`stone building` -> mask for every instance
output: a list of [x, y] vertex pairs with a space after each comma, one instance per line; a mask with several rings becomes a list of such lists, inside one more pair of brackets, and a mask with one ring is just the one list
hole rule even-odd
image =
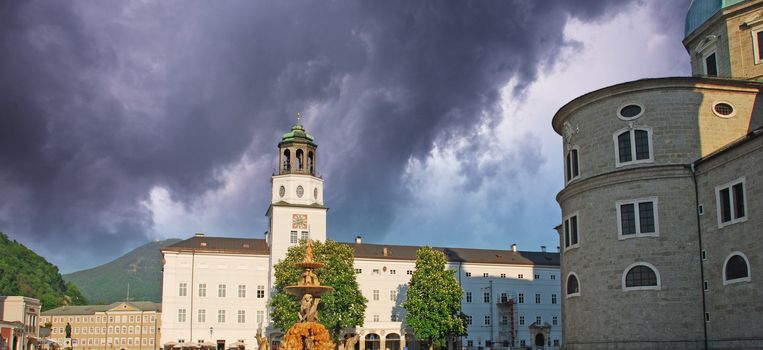
[[[63, 306], [43, 312], [40, 319], [44, 324], [51, 323], [51, 332], [50, 339], [62, 346], [85, 350], [155, 350], [161, 335], [161, 304], [147, 301], [130, 301], [128, 302], [117, 302], [107, 305], [97, 305]], [[67, 338], [67, 325], [70, 333]]]
[[687, 14], [684, 44], [691, 58], [693, 76], [638, 80], [595, 90], [568, 103], [557, 112], [551, 124], [563, 138], [565, 188], [556, 196], [562, 211], [562, 224], [558, 227], [562, 249], [561, 264], [563, 301], [562, 312], [565, 349], [734, 349], [763, 348], [763, 282], [753, 274], [763, 269], [763, 242], [758, 238], [763, 220], [763, 107], [761, 98], [763, 64], [763, 1], [694, 1]]
[[[297, 245], [301, 239], [326, 240], [326, 208], [323, 201], [323, 180], [316, 173], [317, 146], [312, 138], [298, 122], [278, 143], [278, 169], [272, 178], [271, 201], [266, 212], [270, 223], [265, 239], [213, 237], [201, 234], [164, 248], [162, 343], [167, 348], [214, 347], [219, 350], [235, 347], [252, 348], [256, 346], [255, 336], [259, 329], [271, 339], [271, 349], [276, 349], [282, 332], [270, 325], [268, 303], [274, 282], [273, 265], [284, 258], [289, 247]], [[522, 346], [558, 349], [562, 343], [561, 335], [559, 253], [519, 251], [507, 244], [506, 249], [441, 248], [464, 290], [462, 310], [468, 317], [468, 337], [452, 339], [450, 347], [474, 349], [505, 349]], [[415, 268], [415, 252], [420, 247], [363, 243], [359, 236], [354, 243], [343, 243], [353, 247], [358, 284], [368, 301], [364, 326], [345, 331], [360, 335], [356, 349], [419, 350], [421, 345], [405, 324], [404, 302], [407, 284]]]

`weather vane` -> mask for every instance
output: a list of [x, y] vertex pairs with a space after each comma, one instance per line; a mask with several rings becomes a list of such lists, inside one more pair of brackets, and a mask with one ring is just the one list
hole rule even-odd
[[300, 124], [301, 124], [301, 122], [302, 116], [300, 112], [297, 112], [296, 115], [297, 119], [297, 123]]

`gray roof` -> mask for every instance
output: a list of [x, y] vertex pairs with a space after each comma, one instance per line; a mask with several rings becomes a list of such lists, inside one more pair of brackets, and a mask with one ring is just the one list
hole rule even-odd
[[[453, 262], [500, 264], [523, 265], [535, 265], [560, 266], [559, 252], [532, 252], [522, 251], [461, 248], [433, 247], [434, 249], [444, 252], [448, 261]], [[163, 248], [162, 251], [175, 251], [218, 252], [259, 255], [268, 255], [269, 251], [266, 241], [262, 239], [232, 238], [221, 237], [196, 236]], [[401, 260], [415, 260], [417, 251], [421, 246], [413, 246], [399, 245], [342, 243], [353, 248], [355, 258], [367, 258]]]
[[190, 238], [168, 246], [163, 248], [162, 251], [186, 251], [209, 252], [221, 252], [242, 254], [263, 255], [269, 255], [269, 249], [265, 239], [234, 238], [224, 237], [195, 236]]
[[104, 312], [115, 308], [123, 303], [126, 303], [131, 306], [143, 311], [161, 311], [161, 303], [146, 301], [132, 301], [128, 302], [117, 302], [106, 305], [79, 305], [63, 306], [42, 312], [41, 315], [44, 316], [76, 315], [91, 315], [97, 312]]
[[[560, 266], [560, 254], [556, 252], [535, 252], [504, 250], [461, 248], [433, 247], [433, 249], [441, 251], [445, 254], [446, 260], [450, 262], [476, 263], [497, 264], [522, 265], [535, 265], [556, 266]], [[355, 258], [362, 258], [386, 259], [395, 260], [416, 260], [416, 252], [421, 246], [415, 246], [375, 244], [360, 243], [362, 244], [348, 243], [342, 243], [353, 248]]]

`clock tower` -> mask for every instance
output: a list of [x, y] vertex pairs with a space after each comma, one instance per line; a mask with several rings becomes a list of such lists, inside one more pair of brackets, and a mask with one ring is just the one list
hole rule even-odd
[[312, 136], [305, 132], [298, 115], [298, 120], [289, 132], [285, 133], [278, 145], [278, 168], [271, 180], [272, 186], [271, 203], [267, 212], [269, 219], [269, 229], [267, 235], [267, 239], [270, 250], [271, 288], [273, 281], [273, 266], [285, 257], [289, 247], [299, 244], [299, 240], [306, 239], [325, 241], [326, 237], [326, 213], [328, 208], [324, 206], [323, 197], [323, 179], [316, 175], [316, 165], [317, 147]]

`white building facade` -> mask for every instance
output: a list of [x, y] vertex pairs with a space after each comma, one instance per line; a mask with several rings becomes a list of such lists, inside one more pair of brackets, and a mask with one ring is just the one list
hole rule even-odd
[[[260, 330], [272, 341], [271, 347], [276, 350], [282, 333], [270, 325], [267, 305], [274, 281], [274, 265], [284, 258], [288, 249], [304, 239], [324, 241], [326, 237], [326, 208], [323, 202], [323, 180], [316, 175], [316, 145], [300, 124], [296, 124], [279, 142], [279, 170], [272, 178], [271, 202], [266, 214], [269, 218], [269, 227], [264, 239], [209, 237], [201, 234], [163, 249], [164, 254], [161, 343], [167, 347], [214, 347], [221, 350], [233, 347], [256, 348], [255, 336]], [[464, 347], [472, 349], [505, 349], [522, 346], [549, 349], [558, 348], [561, 343], [559, 256], [557, 252], [518, 252], [514, 249], [492, 250], [456, 248], [441, 248], [465, 291], [461, 309], [468, 317], [467, 336], [451, 340], [451, 347]], [[361, 334], [357, 349], [415, 350], [421, 347], [410, 330], [406, 330], [403, 304], [408, 283], [415, 267], [415, 252], [419, 247], [409, 246], [366, 244], [358, 237], [354, 243], [346, 243], [354, 249], [357, 278], [362, 292], [368, 300], [364, 325], [346, 332]]]

